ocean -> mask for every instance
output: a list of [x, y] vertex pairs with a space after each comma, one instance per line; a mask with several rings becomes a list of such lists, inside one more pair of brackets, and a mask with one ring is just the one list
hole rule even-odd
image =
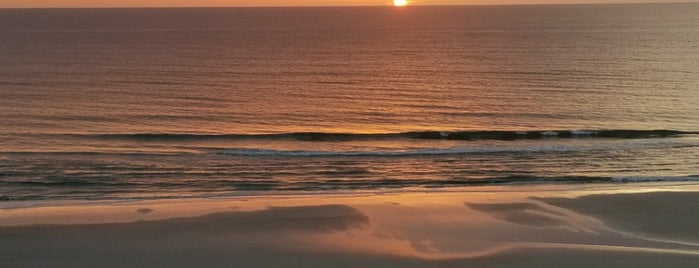
[[496, 185], [563, 184], [604, 184], [699, 181], [699, 4], [633, 4], [624, 5], [554, 5], [532, 6], [241, 8], [60, 9], [0, 9], [0, 200], [42, 202], [89, 200], [136, 200], [331, 193], [374, 193], [449, 190]]

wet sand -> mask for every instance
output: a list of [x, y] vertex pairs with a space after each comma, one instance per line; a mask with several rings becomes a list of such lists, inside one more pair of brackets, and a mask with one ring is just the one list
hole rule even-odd
[[696, 213], [699, 196], [698, 185], [648, 185], [641, 186], [603, 186], [578, 189], [574, 186], [476, 188], [453, 192], [364, 195], [288, 196], [202, 200], [66, 204], [37, 207], [8, 206], [0, 211], [0, 266], [5, 267], [190, 267], [194, 266], [211, 267], [231, 266], [240, 267], [562, 267], [695, 267], [699, 260], [699, 232], [694, 228], [699, 222]]

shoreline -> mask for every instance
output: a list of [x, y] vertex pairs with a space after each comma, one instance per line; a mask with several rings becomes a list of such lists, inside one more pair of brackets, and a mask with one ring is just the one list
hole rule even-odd
[[236, 195], [216, 195], [208, 197], [158, 198], [145, 199], [139, 198], [105, 199], [21, 200], [0, 200], [0, 211], [9, 210], [31, 208], [77, 206], [106, 205], [123, 205], [161, 203], [181, 203], [207, 201], [228, 201], [258, 199], [275, 199], [322, 198], [326, 197], [331, 198], [387, 196], [421, 194], [442, 194], [506, 192], [562, 192], [566, 194], [581, 195], [608, 192], [620, 193], [624, 192], [680, 191], [699, 191], [699, 181], [692, 180], [682, 181], [651, 181], [627, 182], [623, 181], [608, 183], [518, 183], [485, 185], [424, 188], [416, 187], [410, 187], [394, 189], [389, 188], [376, 190], [283, 191], [267, 191]]
[[[486, 265], [496, 267], [513, 267], [512, 259], [517, 267], [536, 267], [542, 265], [542, 258], [555, 265], [580, 264], [584, 266], [611, 265], [623, 259], [628, 266], [651, 267], [666, 263], [679, 267], [689, 267], [699, 261], [699, 233], [693, 228], [699, 221], [696, 211], [699, 202], [699, 184], [651, 184], [640, 186], [600, 185], [583, 189], [575, 185], [507, 186], [482, 188], [477, 191], [404, 193], [354, 196], [342, 195], [262, 197], [119, 203], [0, 209], [0, 236], [4, 242], [0, 245], [0, 263], [5, 267], [37, 267], [50, 263], [55, 267], [95, 265], [120, 266], [127, 265], [176, 266], [198, 263], [208, 266], [235, 265], [262, 267], [315, 267], [365, 265], [422, 267], [472, 265]], [[657, 228], [673, 221], [683, 223], [669, 232]], [[635, 210], [633, 200], [646, 200]]]
[[[372, 192], [368, 191], [317, 192], [253, 195], [228, 196], [205, 198], [100, 200], [53, 200], [7, 201], [0, 202], [0, 218], [0, 227], [33, 224], [109, 223], [142, 220], [165, 219], [169, 217], [185, 217], [202, 215], [206, 212], [218, 212], [227, 211], [226, 207], [246, 205], [248, 210], [262, 209], [265, 205], [282, 204], [292, 204], [301, 205], [322, 203], [327, 204], [341, 203], [349, 205], [356, 204], [383, 202], [395, 203], [393, 199], [403, 200], [411, 198], [431, 197], [441, 199], [466, 195], [494, 196], [505, 201], [515, 199], [575, 198], [594, 195], [663, 192], [699, 192], [699, 182], [644, 182], [628, 184], [523, 184], [422, 189]], [[153, 217], [141, 218], [146, 214], [105, 221], [106, 218], [92, 219], [86, 223], [74, 218], [77, 213], [89, 219], [93, 213], [104, 214], [118, 213], [121, 217], [141, 207], [157, 207], [162, 214], [158, 218]], [[18, 219], [17, 215], [32, 216], [35, 222], [27, 221], [15, 224], [11, 222]], [[47, 221], [49, 216], [53, 216], [55, 221]]]

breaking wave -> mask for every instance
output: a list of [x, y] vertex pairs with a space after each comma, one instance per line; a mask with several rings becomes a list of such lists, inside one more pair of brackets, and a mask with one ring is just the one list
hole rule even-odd
[[414, 156], [451, 155], [482, 154], [493, 153], [535, 152], [558, 152], [579, 151], [579, 148], [568, 146], [560, 145], [558, 146], [520, 147], [497, 146], [487, 147], [461, 148], [435, 148], [393, 151], [316, 151], [294, 150], [282, 150], [249, 148], [238, 148], [222, 150], [218, 153], [225, 155], [255, 157], [343, 157], [359, 156], [372, 157], [391, 157]]
[[196, 140], [228, 140], [251, 139], [315, 141], [342, 141], [365, 140], [402, 139], [440, 140], [512, 140], [558, 138], [564, 139], [581, 138], [606, 138], [629, 139], [652, 138], [661, 138], [685, 135], [699, 135], [698, 131], [658, 130], [543, 130], [541, 131], [421, 131], [371, 134], [353, 133], [300, 132], [268, 134], [193, 134], [159, 133], [103, 134], [62, 134], [66, 136], [81, 138], [104, 139], [116, 140], [161, 141]]
[[[557, 177], [512, 175], [500, 177], [435, 179], [373, 179], [351, 180], [334, 179], [283, 183], [271, 181], [222, 180], [200, 181], [197, 185], [200, 191], [184, 196], [179, 190], [183, 187], [192, 187], [190, 183], [175, 181], [154, 185], [161, 193], [156, 196], [146, 194], [136, 195], [131, 191], [135, 188], [143, 187], [143, 184], [106, 182], [101, 180], [80, 181], [72, 180], [57, 182], [33, 181], [14, 181], [0, 182], [0, 186], [22, 186], [49, 187], [45, 190], [55, 194], [42, 194], [41, 188], [37, 188], [38, 192], [26, 193], [0, 194], [0, 201], [17, 201], [58, 199], [85, 200], [148, 199], [166, 199], [218, 197], [248, 195], [280, 194], [286, 192], [292, 193], [297, 192], [361, 190], [374, 191], [383, 191], [387, 189], [434, 188], [447, 189], [457, 187], [466, 187], [510, 185], [557, 184], [608, 184], [631, 183], [660, 182], [699, 182], [699, 175], [681, 176], [626, 177], [582, 176], [561, 176]], [[95, 189], [102, 189], [101, 195], [95, 195]], [[104, 192], [104, 186], [109, 186], [111, 190]], [[220, 191], [225, 187], [230, 191]], [[55, 192], [65, 192], [59, 196]]]

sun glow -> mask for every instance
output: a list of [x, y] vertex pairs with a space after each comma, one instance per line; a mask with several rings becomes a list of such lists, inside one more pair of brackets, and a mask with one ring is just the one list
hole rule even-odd
[[408, 5], [408, 0], [394, 0], [393, 2], [394, 6], [404, 6]]

